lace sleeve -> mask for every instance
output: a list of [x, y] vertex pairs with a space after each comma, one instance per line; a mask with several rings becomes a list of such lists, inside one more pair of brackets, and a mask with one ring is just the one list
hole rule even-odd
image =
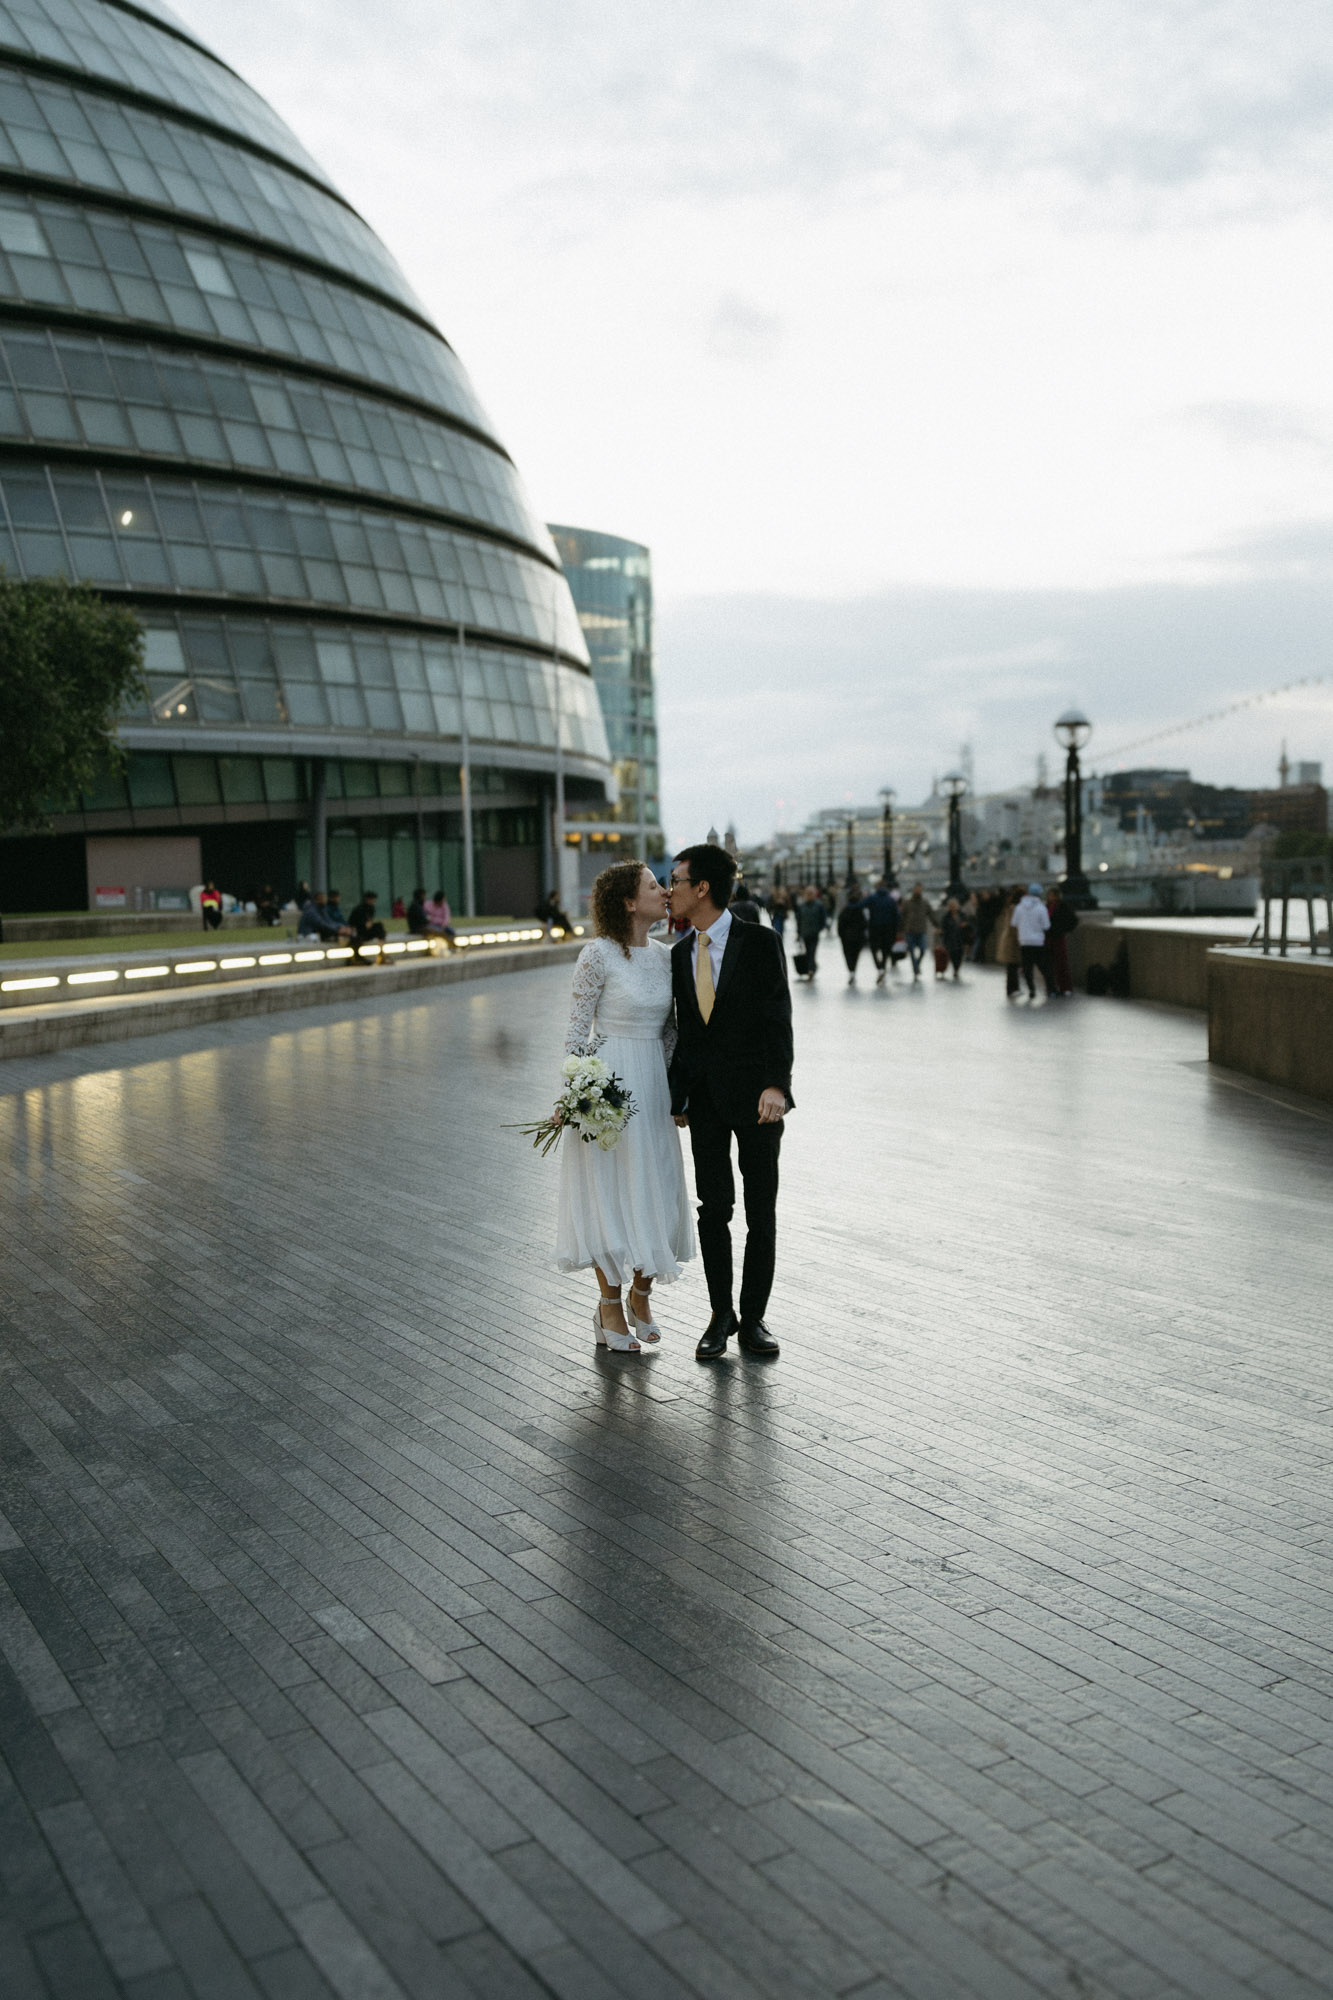
[[584, 947], [577, 961], [573, 981], [570, 1019], [565, 1045], [566, 1053], [578, 1055], [592, 1054], [596, 1048], [594, 1025], [598, 1002], [605, 983], [605, 964], [599, 945], [595, 940]]
[[662, 1037], [665, 1063], [669, 1071], [677, 1045], [678, 1035], [674, 1002], [663, 1026]]

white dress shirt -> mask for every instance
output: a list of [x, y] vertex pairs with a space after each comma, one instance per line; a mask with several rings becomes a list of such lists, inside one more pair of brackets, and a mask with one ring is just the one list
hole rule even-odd
[[[728, 909], [722, 912], [708, 931], [708, 948], [715, 992], [720, 972], [727, 939], [733, 921], [732, 912]], [[692, 967], [697, 984], [699, 943], [702, 933], [696, 930], [692, 950]]]

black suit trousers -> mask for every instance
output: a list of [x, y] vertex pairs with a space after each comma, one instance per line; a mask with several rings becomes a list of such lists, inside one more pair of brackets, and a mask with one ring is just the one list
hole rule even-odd
[[736, 1201], [731, 1148], [734, 1134], [742, 1182], [747, 1231], [739, 1306], [741, 1319], [761, 1318], [767, 1306], [775, 1268], [778, 1161], [783, 1125], [757, 1122], [757, 1099], [742, 1121], [721, 1112], [706, 1084], [690, 1090], [689, 1127], [698, 1201], [698, 1231], [711, 1308], [715, 1311], [729, 1310], [733, 1301], [733, 1260], [730, 1225]]

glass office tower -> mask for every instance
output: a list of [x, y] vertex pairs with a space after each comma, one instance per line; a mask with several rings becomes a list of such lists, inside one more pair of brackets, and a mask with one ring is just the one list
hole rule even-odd
[[580, 880], [585, 889], [600, 868], [620, 852], [657, 860], [665, 854], [659, 807], [657, 732], [654, 701], [651, 556], [644, 545], [602, 533], [555, 524], [549, 528], [563, 563], [589, 653], [618, 783], [618, 802], [604, 805], [572, 800], [567, 808], [566, 839], [581, 848]]
[[54, 836], [0, 842], [7, 909], [145, 903], [203, 876], [232, 891], [320, 878], [325, 840], [343, 894], [375, 886], [384, 897], [441, 882], [463, 903], [460, 769], [470, 770], [480, 909], [527, 914], [553, 869], [551, 800], [558, 761], [571, 810], [597, 806], [611, 789], [608, 747], [581, 631], [555, 549], [457, 358], [376, 238], [268, 106], [157, 0], [8, 0], [0, 10], [0, 562], [22, 577], [64, 573], [135, 607], [148, 631], [149, 701], [123, 721], [130, 768], [56, 816]]

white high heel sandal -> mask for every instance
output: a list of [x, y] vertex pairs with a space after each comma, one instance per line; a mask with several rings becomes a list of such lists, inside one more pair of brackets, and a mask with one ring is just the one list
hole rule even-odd
[[[631, 1284], [627, 1291], [628, 1309], [628, 1316], [634, 1333], [642, 1343], [657, 1344], [661, 1338], [661, 1331], [652, 1316], [650, 1293], [639, 1291]], [[643, 1297], [649, 1301], [650, 1309], [648, 1317], [644, 1319], [638, 1315], [633, 1303], [635, 1295]]]
[[640, 1343], [633, 1333], [622, 1334], [603, 1326], [601, 1318], [601, 1307], [605, 1304], [620, 1304], [619, 1300], [601, 1294], [601, 1304], [594, 1308], [594, 1325], [597, 1344], [616, 1351], [640, 1352]]

